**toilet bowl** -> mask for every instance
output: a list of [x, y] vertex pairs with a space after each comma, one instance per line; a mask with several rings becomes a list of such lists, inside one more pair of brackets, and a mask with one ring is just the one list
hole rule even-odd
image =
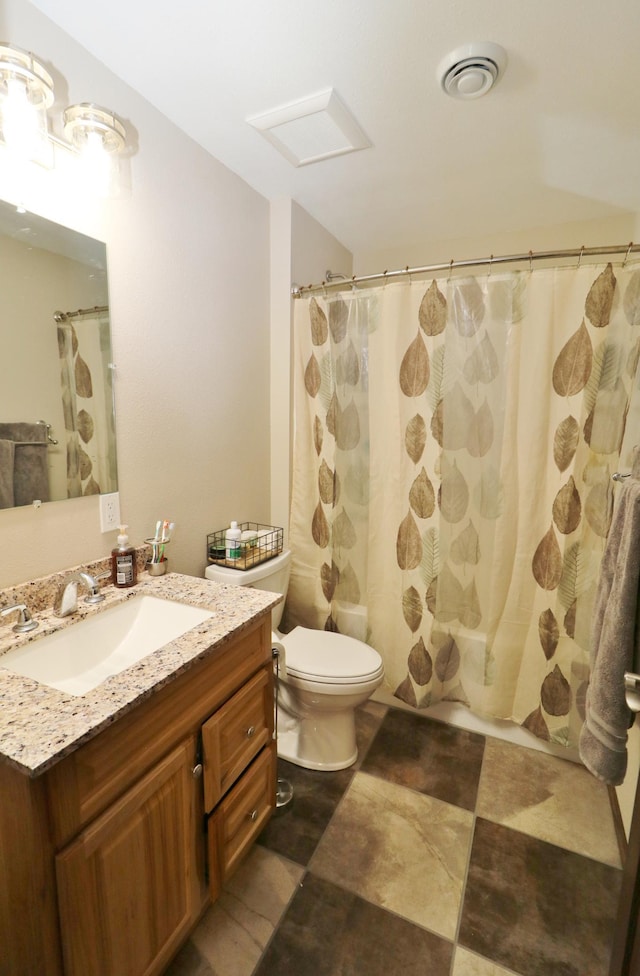
[[[342, 634], [299, 627], [284, 635], [278, 631], [284, 603], [272, 610], [272, 640], [279, 651], [277, 713], [278, 729], [277, 750], [280, 757], [302, 767], [320, 770], [338, 770], [352, 765], [357, 759], [355, 708], [366, 701], [383, 680], [384, 670], [379, 653], [363, 642]], [[266, 562], [245, 571], [215, 564], [208, 566], [204, 573], [207, 578], [226, 584], [250, 586], [286, 595], [292, 554], [287, 550]]]

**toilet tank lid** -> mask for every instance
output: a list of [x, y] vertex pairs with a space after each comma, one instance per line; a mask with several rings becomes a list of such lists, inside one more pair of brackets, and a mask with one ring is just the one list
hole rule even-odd
[[290, 550], [284, 550], [279, 554], [257, 565], [246, 570], [242, 570], [216, 564], [208, 565], [205, 570], [205, 577], [222, 583], [236, 585], [256, 585], [264, 578], [277, 572], [287, 565], [291, 557]]

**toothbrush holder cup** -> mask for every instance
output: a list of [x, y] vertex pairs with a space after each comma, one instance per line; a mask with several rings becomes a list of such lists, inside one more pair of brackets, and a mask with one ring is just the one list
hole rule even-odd
[[160, 576], [166, 574], [168, 562], [165, 553], [165, 548], [170, 543], [166, 542], [162, 543], [155, 539], [146, 539], [145, 543], [151, 546], [152, 552], [151, 558], [147, 562], [147, 569], [150, 575], [155, 576]]

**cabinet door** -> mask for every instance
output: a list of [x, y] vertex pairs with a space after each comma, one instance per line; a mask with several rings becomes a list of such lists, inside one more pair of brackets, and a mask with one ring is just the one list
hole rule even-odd
[[272, 669], [270, 665], [259, 672], [207, 721], [202, 728], [202, 736], [204, 763], [204, 787], [205, 811], [209, 813], [262, 748], [272, 739], [274, 719], [273, 682]]
[[199, 916], [201, 906], [198, 861], [201, 803], [197, 798], [197, 785], [192, 772], [195, 750], [195, 737], [191, 737], [160, 761], [150, 772], [95, 821], [55, 859], [66, 976], [151, 976], [162, 971]]

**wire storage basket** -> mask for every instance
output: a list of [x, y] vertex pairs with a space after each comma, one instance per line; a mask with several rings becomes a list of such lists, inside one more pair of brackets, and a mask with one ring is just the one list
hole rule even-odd
[[234, 548], [230, 548], [226, 539], [227, 528], [207, 534], [207, 564], [216, 564], [240, 570], [247, 570], [278, 555], [283, 549], [283, 528], [254, 522], [238, 522], [238, 528], [241, 532], [241, 538], [233, 543]]

